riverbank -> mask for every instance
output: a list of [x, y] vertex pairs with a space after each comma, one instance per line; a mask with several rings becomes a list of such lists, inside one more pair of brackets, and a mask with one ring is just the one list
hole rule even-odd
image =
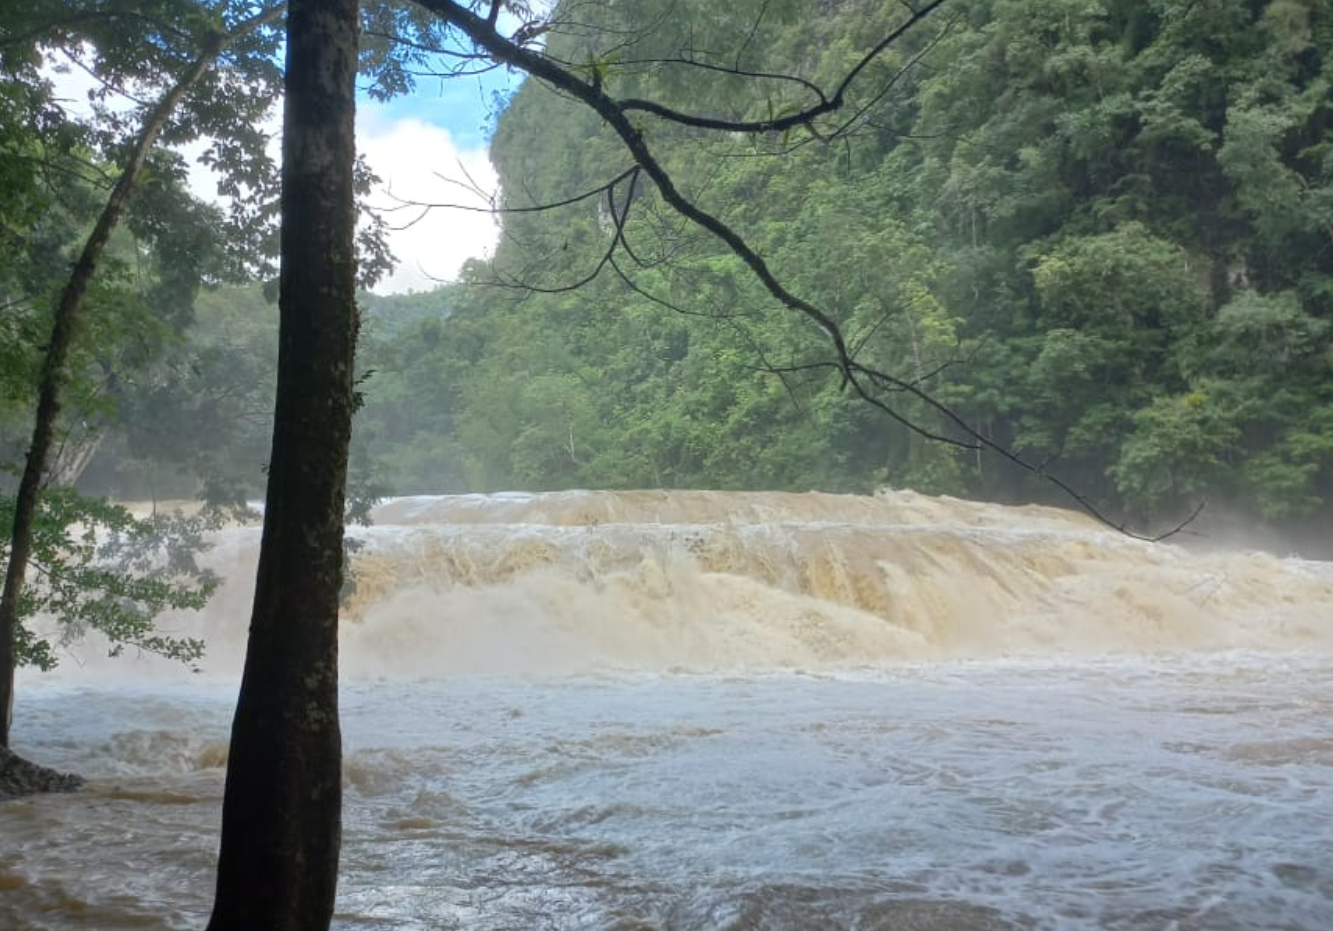
[[0, 802], [29, 795], [53, 792], [75, 792], [84, 786], [83, 778], [73, 774], [62, 773], [33, 763], [24, 759], [6, 748], [0, 747]]

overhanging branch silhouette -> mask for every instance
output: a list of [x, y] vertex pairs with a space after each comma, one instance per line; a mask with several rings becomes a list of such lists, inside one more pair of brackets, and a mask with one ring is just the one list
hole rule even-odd
[[[773, 301], [815, 323], [832, 348], [832, 358], [819, 364], [836, 372], [844, 388], [921, 437], [964, 449], [990, 451], [1057, 488], [1097, 521], [1133, 538], [1158, 542], [1181, 532], [1200, 514], [1202, 503], [1183, 521], [1163, 534], [1145, 535], [1129, 530], [1060, 478], [979, 432], [920, 384], [860, 363], [835, 318], [815, 303], [792, 292], [751, 244], [727, 223], [683, 194], [652, 148], [639, 118], [642, 113], [693, 128], [747, 134], [780, 132], [802, 126], [846, 106], [848, 90], [869, 65], [899, 39], [948, 0], [933, 0], [916, 9], [907, 5], [908, 16], [858, 60], [829, 95], [820, 93], [818, 102], [798, 112], [768, 120], [736, 121], [691, 115], [657, 103], [634, 98], [618, 100], [608, 92], [598, 69], [577, 70], [526, 44], [504, 36], [493, 21], [451, 0], [414, 0], [419, 5], [461, 30], [476, 46], [497, 61], [524, 72], [592, 109], [619, 138], [639, 170], [652, 181], [663, 201], [685, 219], [720, 242], [744, 264]], [[941, 433], [913, 420], [884, 399], [888, 394], [900, 394], [918, 400], [958, 431], [955, 435]], [[588, 284], [608, 267], [625, 280], [625, 273], [613, 260], [618, 247], [624, 246], [624, 215], [616, 216], [614, 236], [593, 270], [572, 286], [556, 289], [564, 292]]]

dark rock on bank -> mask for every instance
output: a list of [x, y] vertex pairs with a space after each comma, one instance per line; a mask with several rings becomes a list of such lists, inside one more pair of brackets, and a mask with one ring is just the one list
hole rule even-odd
[[29, 762], [6, 748], [0, 746], [0, 801], [41, 793], [78, 791], [84, 784], [83, 778], [76, 775], [63, 773]]

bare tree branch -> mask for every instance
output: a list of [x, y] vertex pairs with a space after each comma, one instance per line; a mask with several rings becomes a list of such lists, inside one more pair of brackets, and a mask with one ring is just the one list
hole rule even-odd
[[[840, 110], [845, 104], [848, 90], [864, 70], [905, 34], [944, 4], [948, 0], [932, 0], [919, 9], [908, 8], [909, 14], [905, 21], [892, 30], [851, 68], [831, 94], [827, 94], [811, 83], [789, 76], [789, 80], [798, 81], [818, 97], [816, 103], [793, 113], [755, 121], [726, 120], [689, 114], [663, 105], [655, 101], [633, 98], [618, 101], [618, 106], [624, 111], [643, 111], [680, 124], [697, 128], [731, 132], [760, 133], [781, 132], [803, 126], [809, 126], [819, 117]], [[745, 72], [729, 71], [740, 76], [748, 76]], [[777, 77], [773, 75], [755, 74], [754, 77]], [[703, 63], [689, 62], [699, 67], [706, 67]]]
[[[727, 223], [684, 196], [650, 147], [644, 132], [629, 114], [644, 111], [687, 126], [732, 132], [767, 133], [809, 124], [817, 117], [837, 111], [845, 105], [847, 92], [858, 76], [906, 32], [947, 1], [935, 0], [918, 9], [907, 6], [908, 17], [858, 61], [829, 96], [820, 95], [820, 103], [794, 114], [765, 121], [731, 121], [693, 117], [649, 101], [614, 99], [604, 88], [595, 68], [590, 79], [536, 50], [504, 37], [487, 21], [453, 0], [414, 0], [418, 4], [458, 28], [495, 60], [519, 69], [591, 108], [623, 142], [639, 170], [652, 180], [663, 200], [677, 213], [718, 240], [747, 267], [774, 301], [814, 322], [832, 345], [833, 358], [807, 367], [833, 370], [857, 397], [919, 436], [966, 450], [988, 450], [1060, 489], [1096, 520], [1128, 536], [1156, 542], [1179, 533], [1197, 517], [1202, 504], [1187, 519], [1163, 534], [1148, 536], [1130, 531], [1061, 479], [983, 435], [921, 385], [859, 363], [837, 322], [828, 312], [790, 291], [753, 247]], [[543, 293], [566, 292], [588, 284], [608, 267], [643, 295], [613, 259], [618, 246], [625, 246], [623, 216], [615, 218], [614, 236], [592, 272], [581, 277], [578, 283], [549, 289], [511, 281], [505, 284]], [[958, 431], [956, 435], [943, 434], [911, 419], [883, 399], [882, 393], [901, 393], [919, 401]], [[670, 306], [670, 302], [650, 296], [657, 303]]]

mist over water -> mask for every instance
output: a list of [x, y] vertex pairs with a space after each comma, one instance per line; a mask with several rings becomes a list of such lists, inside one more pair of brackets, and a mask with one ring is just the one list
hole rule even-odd
[[[346, 826], [338, 927], [350, 929], [1088, 929], [1333, 929], [1333, 565], [1253, 554], [1193, 552], [1130, 540], [1063, 511], [983, 505], [898, 492], [873, 497], [699, 492], [574, 493], [398, 499], [380, 507], [362, 539], [343, 628]], [[201, 928], [209, 906], [230, 713], [244, 644], [258, 530], [226, 531], [210, 557], [229, 584], [204, 617], [172, 619], [173, 632], [205, 635], [211, 651], [199, 676], [144, 659], [106, 662], [91, 651], [50, 677], [22, 676], [14, 742], [28, 756], [90, 776], [87, 793], [0, 805], [0, 929]]]
[[916, 660], [1203, 649], [1328, 650], [1333, 647], [1333, 577], [1329, 565], [1250, 554], [1192, 554], [1173, 546], [1137, 542], [1069, 512], [1037, 507], [1011, 508], [897, 492], [871, 497], [807, 494], [686, 492], [572, 493], [403, 499], [380, 508], [358, 561], [347, 630], [351, 668], [379, 662], [385, 670], [511, 669], [680, 668], [689, 670], [850, 667]]

